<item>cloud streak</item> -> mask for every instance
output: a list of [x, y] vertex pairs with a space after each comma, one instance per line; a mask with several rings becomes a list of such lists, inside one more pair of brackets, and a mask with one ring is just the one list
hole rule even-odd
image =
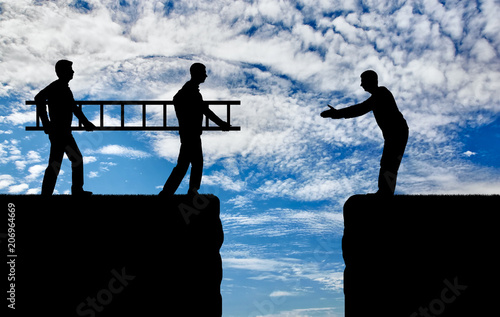
[[88, 152], [92, 154], [115, 155], [129, 158], [136, 159], [146, 158], [151, 156], [150, 154], [143, 151], [137, 150], [133, 148], [114, 144], [110, 145], [106, 145], [96, 150], [89, 150]]

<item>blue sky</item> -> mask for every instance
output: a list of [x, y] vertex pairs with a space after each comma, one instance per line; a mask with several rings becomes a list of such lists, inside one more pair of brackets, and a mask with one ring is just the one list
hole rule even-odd
[[[318, 116], [328, 103], [340, 108], [364, 100], [369, 96], [359, 85], [359, 75], [368, 68], [379, 73], [379, 82], [391, 90], [410, 127], [410, 137], [398, 180], [397, 194], [491, 194], [500, 192], [500, 60], [500, 5], [494, 1], [332, 1], [28, 1], [0, 1], [0, 193], [38, 194], [48, 157], [49, 139], [41, 132], [26, 132], [23, 127], [34, 124], [34, 107], [23, 104], [56, 78], [53, 64], [63, 58], [74, 62], [75, 77], [69, 84], [77, 100], [170, 100], [188, 78], [188, 67], [195, 61], [207, 65], [209, 78], [200, 87], [205, 100], [241, 100], [241, 105], [232, 108], [232, 123], [243, 128], [238, 132], [204, 132], [205, 171], [200, 192], [215, 193], [221, 200], [225, 242], [221, 251], [224, 264], [223, 296], [225, 316], [343, 316], [341, 239], [343, 226], [342, 205], [350, 195], [375, 191], [383, 138], [371, 114], [351, 120], [325, 120]], [[79, 132], [74, 135], [85, 157], [85, 188], [99, 194], [157, 194], [174, 165], [180, 145], [176, 132]], [[59, 194], [68, 193], [71, 185], [70, 163], [65, 159], [56, 189]], [[118, 111], [106, 111], [106, 123], [118, 120]], [[139, 112], [131, 110], [126, 122], [140, 121]], [[160, 112], [149, 107], [151, 123], [160, 119]], [[98, 122], [95, 110], [83, 108], [90, 120]], [[185, 180], [178, 192], [187, 191]], [[223, 117], [224, 109], [212, 108]], [[172, 108], [168, 116], [176, 122]]]

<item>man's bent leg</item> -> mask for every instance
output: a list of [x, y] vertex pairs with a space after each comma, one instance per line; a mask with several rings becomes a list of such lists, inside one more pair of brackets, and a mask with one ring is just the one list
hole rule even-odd
[[202, 176], [203, 170], [203, 156], [201, 139], [197, 139], [192, 145], [191, 170], [189, 186], [189, 190], [199, 190], [201, 183]]
[[378, 181], [378, 185], [379, 189], [378, 193], [384, 195], [393, 195], [395, 191], [398, 172], [404, 153], [407, 142], [408, 134], [406, 133], [398, 137], [398, 138], [386, 140], [384, 144], [384, 148], [380, 164], [380, 169]]
[[396, 184], [397, 178], [397, 169], [389, 169], [385, 167], [381, 166], [379, 173], [378, 182], [378, 194], [385, 195], [393, 195], [395, 191]]
[[189, 167], [190, 162], [189, 143], [181, 143], [180, 151], [178, 157], [177, 164], [172, 171], [169, 177], [164, 185], [163, 189], [160, 193], [160, 195], [168, 197], [173, 195], [179, 186], [187, 171]]

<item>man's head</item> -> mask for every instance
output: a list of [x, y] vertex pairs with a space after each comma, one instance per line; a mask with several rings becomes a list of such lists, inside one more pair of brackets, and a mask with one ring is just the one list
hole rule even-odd
[[205, 64], [204, 65], [200, 63], [193, 63], [190, 68], [191, 80], [196, 82], [199, 83], [203, 83], [207, 77]]
[[72, 68], [72, 62], [67, 60], [60, 60], [55, 64], [55, 69], [56, 73], [59, 78], [59, 79], [64, 80], [69, 82], [73, 77], [74, 72]]
[[361, 74], [361, 87], [363, 87], [365, 91], [369, 92], [373, 92], [374, 89], [378, 87], [378, 77], [376, 72], [372, 70], [367, 70]]

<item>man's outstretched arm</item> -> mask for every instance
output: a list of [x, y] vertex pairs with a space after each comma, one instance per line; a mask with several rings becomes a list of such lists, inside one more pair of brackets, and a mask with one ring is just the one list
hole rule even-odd
[[373, 100], [371, 96], [370, 98], [365, 101], [361, 103], [341, 109], [335, 109], [329, 105], [328, 105], [331, 109], [321, 113], [321, 116], [326, 118], [329, 117], [333, 119], [346, 118], [351, 118], [361, 116], [373, 110]]

